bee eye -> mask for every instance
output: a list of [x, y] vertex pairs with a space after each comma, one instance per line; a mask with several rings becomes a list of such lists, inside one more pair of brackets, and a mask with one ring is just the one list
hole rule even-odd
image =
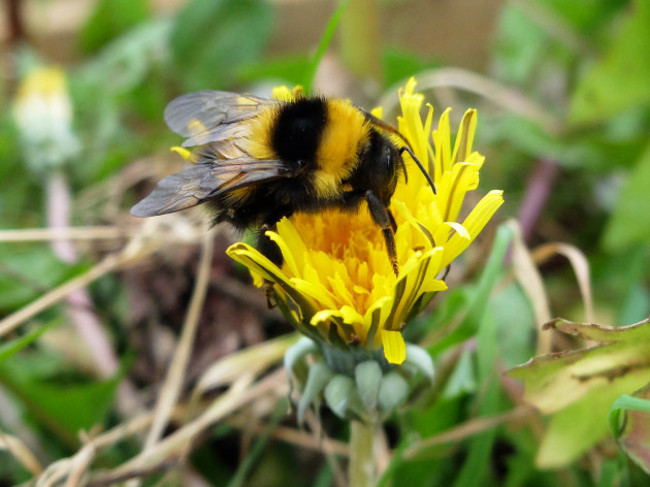
[[390, 149], [386, 147], [385, 154], [387, 167], [389, 168], [392, 166], [391, 153]]

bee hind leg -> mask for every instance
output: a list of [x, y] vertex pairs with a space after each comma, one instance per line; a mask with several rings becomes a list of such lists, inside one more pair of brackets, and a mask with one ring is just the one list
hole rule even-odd
[[257, 236], [257, 243], [256, 247], [262, 254], [279, 267], [281, 267], [284, 259], [278, 245], [269, 238], [266, 234], [267, 231], [277, 231], [275, 224], [263, 224], [260, 228], [259, 233]]
[[397, 255], [395, 237], [396, 224], [391, 212], [372, 191], [368, 191], [364, 194], [368, 203], [369, 210], [374, 222], [381, 228], [386, 244], [388, 255], [395, 275], [399, 276], [399, 268], [397, 260]]
[[[275, 231], [276, 227], [275, 224], [262, 224], [257, 237], [257, 248], [262, 254], [279, 267], [281, 267], [283, 263], [283, 257], [279, 247], [269, 237], [265, 235], [268, 230]], [[274, 283], [270, 281], [265, 280], [263, 286], [268, 308], [272, 309], [277, 306], [273, 290]]]

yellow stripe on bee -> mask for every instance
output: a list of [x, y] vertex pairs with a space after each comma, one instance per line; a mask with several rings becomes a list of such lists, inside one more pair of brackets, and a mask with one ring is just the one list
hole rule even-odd
[[278, 106], [271, 106], [261, 111], [259, 115], [249, 121], [250, 129], [246, 150], [251, 157], [262, 160], [273, 160], [279, 158], [273, 148], [273, 141], [272, 139], [280, 107]]
[[346, 100], [329, 100], [327, 104], [327, 120], [316, 155], [319, 168], [314, 175], [314, 188], [318, 196], [324, 197], [333, 196], [341, 192], [341, 182], [351, 174], [357, 165], [359, 147], [365, 145], [369, 138], [369, 128], [364, 114]]

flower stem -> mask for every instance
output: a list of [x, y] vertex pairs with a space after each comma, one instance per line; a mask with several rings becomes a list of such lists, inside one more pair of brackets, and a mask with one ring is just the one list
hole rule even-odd
[[375, 423], [372, 419], [366, 422], [356, 421], [351, 421], [350, 426], [350, 453], [349, 476], [349, 487], [374, 487], [375, 483], [374, 448], [374, 435]]
[[376, 0], [352, 0], [348, 5], [342, 16], [340, 28], [340, 47], [343, 60], [350, 70], [364, 81], [371, 81], [377, 84], [382, 82], [381, 44], [379, 10]]

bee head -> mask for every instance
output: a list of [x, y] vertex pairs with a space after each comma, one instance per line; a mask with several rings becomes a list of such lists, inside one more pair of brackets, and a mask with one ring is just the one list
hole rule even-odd
[[369, 141], [359, 154], [359, 165], [355, 174], [350, 182], [356, 187], [372, 190], [385, 206], [389, 204], [398, 182], [400, 169], [405, 166], [399, 149], [378, 131], [372, 130]]

